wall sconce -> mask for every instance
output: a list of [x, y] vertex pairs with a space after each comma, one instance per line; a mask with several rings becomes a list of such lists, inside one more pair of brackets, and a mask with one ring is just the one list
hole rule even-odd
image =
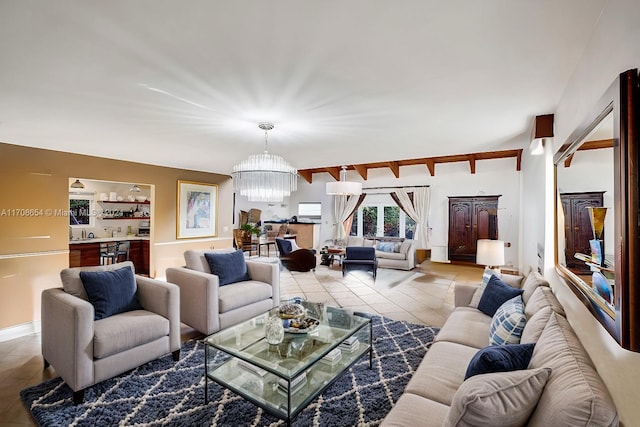
[[550, 138], [554, 136], [553, 130], [554, 122], [554, 114], [549, 114], [547, 115], [536, 116], [533, 127], [529, 149], [531, 155], [540, 155], [544, 154], [544, 138]]

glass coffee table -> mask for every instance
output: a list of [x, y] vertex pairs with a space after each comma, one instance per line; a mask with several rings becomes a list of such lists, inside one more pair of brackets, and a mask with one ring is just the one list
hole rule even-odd
[[288, 425], [311, 402], [337, 379], [365, 353], [369, 352], [369, 368], [372, 368], [372, 326], [369, 318], [358, 316], [339, 308], [316, 303], [303, 302], [309, 317], [319, 320], [319, 324], [309, 332], [285, 333], [283, 341], [279, 344], [269, 344], [265, 339], [265, 325], [269, 317], [278, 314], [278, 308], [216, 333], [205, 338], [205, 401], [208, 402], [208, 385], [211, 380], [230, 390], [275, 416], [286, 421]]

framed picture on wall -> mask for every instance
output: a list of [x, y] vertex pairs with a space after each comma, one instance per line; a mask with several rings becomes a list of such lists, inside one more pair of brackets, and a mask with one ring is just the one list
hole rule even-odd
[[217, 231], [218, 184], [211, 184], [178, 180], [177, 185], [177, 216], [176, 239], [216, 237]]

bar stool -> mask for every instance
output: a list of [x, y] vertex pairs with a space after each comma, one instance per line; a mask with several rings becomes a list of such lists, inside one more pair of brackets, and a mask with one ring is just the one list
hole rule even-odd
[[99, 250], [99, 257], [100, 265], [112, 264], [117, 262], [117, 254], [118, 242], [107, 242], [105, 243], [100, 243]]
[[[116, 258], [116, 262], [127, 261], [131, 258], [129, 258], [130, 248], [130, 241], [121, 241], [117, 243]], [[120, 258], [123, 257], [122, 259]]]

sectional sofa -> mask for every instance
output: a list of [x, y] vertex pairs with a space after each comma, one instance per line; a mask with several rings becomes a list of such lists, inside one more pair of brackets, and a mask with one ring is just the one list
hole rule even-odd
[[409, 239], [379, 239], [373, 240], [355, 236], [349, 236], [345, 239], [344, 246], [374, 246], [376, 249], [376, 257], [378, 261], [378, 267], [406, 270], [410, 270], [415, 267], [416, 245], [416, 241]]
[[524, 315], [526, 319], [520, 340], [524, 344], [534, 343], [532, 355], [526, 369], [507, 372], [485, 373], [465, 379], [470, 363], [480, 350], [488, 346], [492, 317], [471, 306], [478, 287], [470, 285], [455, 285], [455, 309], [443, 326], [400, 398], [383, 422], [381, 426], [466, 426], [470, 425], [587, 426], [618, 426], [618, 418], [615, 406], [605, 386], [588, 355], [564, 315], [563, 308], [542, 276], [535, 272], [523, 279], [516, 277], [502, 277], [510, 286], [523, 289]]

